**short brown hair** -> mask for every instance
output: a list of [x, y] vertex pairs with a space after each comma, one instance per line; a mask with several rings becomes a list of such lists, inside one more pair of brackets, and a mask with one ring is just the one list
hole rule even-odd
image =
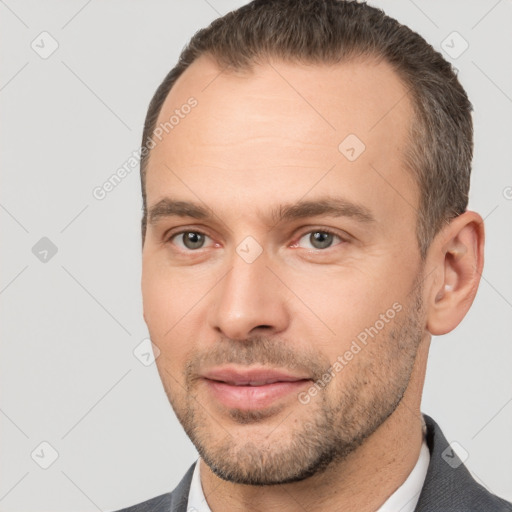
[[[168, 73], [151, 100], [145, 121], [142, 143], [143, 148], [152, 135], [162, 106], [177, 78], [201, 55], [210, 55], [225, 70], [246, 70], [266, 58], [273, 57], [288, 62], [315, 64], [330, 64], [346, 61], [352, 58], [371, 56], [384, 60], [392, 66], [412, 96], [415, 118], [411, 124], [410, 139], [405, 156], [407, 166], [411, 169], [420, 190], [420, 202], [417, 221], [417, 237], [420, 254], [424, 258], [432, 240], [444, 223], [465, 211], [467, 207], [473, 148], [472, 106], [451, 65], [418, 34], [387, 15], [381, 10], [353, 0], [255, 0], [213, 21], [209, 26], [198, 31], [183, 50], [175, 67]], [[145, 179], [150, 153], [147, 149], [141, 160], [141, 181], [143, 200], [142, 239], [144, 244], [147, 220]]]

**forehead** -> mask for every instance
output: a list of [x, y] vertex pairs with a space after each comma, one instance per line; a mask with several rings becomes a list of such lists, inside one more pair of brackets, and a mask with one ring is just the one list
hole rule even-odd
[[[288, 194], [290, 199], [303, 195], [307, 186], [334, 166], [336, 172], [316, 186], [326, 189], [342, 184], [348, 195], [362, 186], [368, 191], [367, 200], [375, 200], [370, 188], [382, 187], [381, 203], [390, 205], [402, 195], [401, 209], [418, 203], [416, 187], [410, 173], [405, 167], [404, 154], [409, 143], [408, 135], [413, 116], [412, 104], [407, 89], [398, 76], [387, 63], [368, 58], [330, 65], [311, 65], [270, 61], [245, 71], [222, 71], [210, 57], [202, 56], [193, 63], [176, 82], [165, 101], [157, 121], [157, 127], [168, 125], [152, 151], [148, 166], [147, 183], [148, 205], [157, 202], [170, 187], [178, 185], [190, 196], [179, 179], [186, 176], [185, 185], [200, 186], [208, 179], [209, 189], [235, 198], [239, 189], [253, 191], [255, 201], [271, 197], [277, 189]], [[192, 99], [197, 103], [193, 108], [184, 108]], [[173, 115], [174, 121], [169, 129], [169, 121]]]

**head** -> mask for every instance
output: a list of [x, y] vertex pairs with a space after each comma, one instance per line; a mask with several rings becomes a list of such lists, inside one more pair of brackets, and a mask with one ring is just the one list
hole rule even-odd
[[[418, 410], [430, 336], [450, 331], [463, 319], [475, 295], [482, 266], [483, 232], [481, 218], [467, 208], [472, 151], [471, 105], [450, 64], [418, 35], [365, 3], [328, 0], [255, 1], [213, 22], [194, 36], [156, 92], [150, 104], [144, 129], [141, 174], [144, 207], [142, 223], [144, 316], [153, 342], [160, 349], [157, 367], [173, 409], [204, 460], [217, 475], [234, 482], [261, 485], [302, 480], [349, 456], [398, 410], [406, 397]], [[267, 404], [222, 402], [206, 377], [211, 370], [223, 366], [239, 369], [276, 367], [302, 379], [291, 392]]]

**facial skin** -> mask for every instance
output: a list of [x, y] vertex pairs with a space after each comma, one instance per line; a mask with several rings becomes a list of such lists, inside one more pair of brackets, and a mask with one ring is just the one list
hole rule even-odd
[[[193, 203], [210, 211], [211, 217], [160, 216], [148, 224], [143, 251], [142, 289], [145, 319], [153, 342], [162, 351], [156, 362], [167, 395], [180, 422], [201, 455], [201, 484], [211, 510], [255, 510], [310, 510], [376, 510], [403, 482], [417, 462], [421, 441], [420, 401], [431, 334], [442, 334], [455, 328], [469, 308], [477, 288], [483, 261], [483, 229], [481, 217], [469, 211], [448, 224], [436, 238], [422, 263], [415, 234], [420, 193], [403, 159], [413, 110], [405, 88], [388, 65], [367, 60], [328, 66], [307, 66], [278, 62], [256, 66], [253, 73], [222, 73], [213, 61], [202, 56], [180, 77], [167, 98], [157, 123], [164, 122], [193, 95], [199, 104], [152, 150], [146, 180], [148, 211], [165, 198]], [[395, 303], [401, 307], [361, 348], [306, 405], [293, 392], [260, 409], [228, 408], [215, 399], [201, 374], [215, 367], [281, 369], [308, 379], [301, 390], [306, 392], [350, 347], [359, 334], [377, 322]], [[353, 214], [356, 208], [345, 208], [345, 215], [319, 214], [278, 220], [270, 214], [283, 206], [336, 198], [358, 206], [372, 221]], [[356, 134], [367, 148], [351, 163], [337, 147], [350, 134]], [[238, 246], [260, 254], [252, 263], [243, 258]], [[196, 245], [184, 245], [183, 231], [205, 235], [190, 239]], [[322, 235], [327, 228], [334, 236]]]

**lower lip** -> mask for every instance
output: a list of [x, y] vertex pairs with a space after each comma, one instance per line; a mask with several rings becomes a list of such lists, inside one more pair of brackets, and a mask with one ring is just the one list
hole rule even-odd
[[215, 398], [224, 405], [231, 408], [246, 409], [258, 409], [266, 407], [281, 398], [294, 392], [298, 393], [301, 389], [310, 384], [310, 380], [304, 380], [288, 382], [282, 381], [259, 386], [251, 386], [247, 385], [239, 386], [232, 385], [222, 382], [206, 379], [204, 379]]

